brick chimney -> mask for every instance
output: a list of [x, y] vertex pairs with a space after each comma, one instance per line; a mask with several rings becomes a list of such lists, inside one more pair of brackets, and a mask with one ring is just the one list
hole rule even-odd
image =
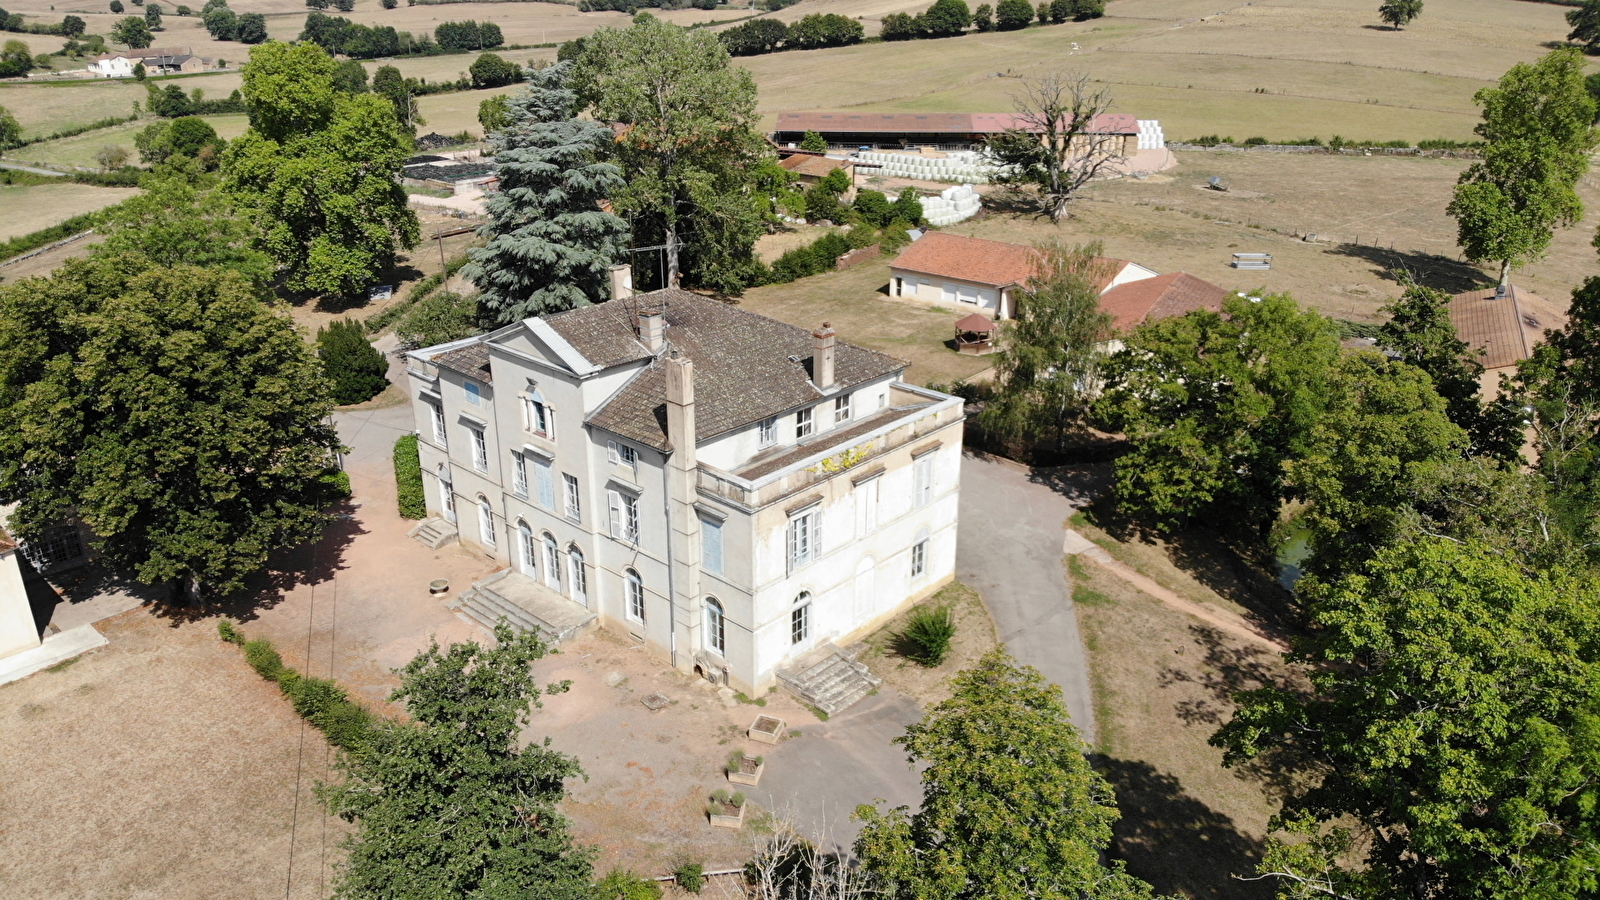
[[638, 316], [638, 331], [639, 339], [651, 353], [659, 353], [664, 345], [664, 333], [666, 325], [663, 312], [659, 309], [653, 308], [640, 309]]
[[609, 267], [610, 299], [615, 300], [626, 299], [634, 295], [631, 277], [631, 264], [618, 264]]
[[835, 379], [836, 332], [832, 329], [831, 324], [824, 322], [820, 328], [812, 333], [815, 340], [813, 359], [813, 381], [818, 388], [825, 390], [833, 386]]
[[688, 358], [679, 356], [675, 349], [665, 361], [668, 439], [673, 447], [673, 464], [688, 470], [693, 469], [696, 463], [696, 444], [694, 402], [694, 377], [693, 364]]

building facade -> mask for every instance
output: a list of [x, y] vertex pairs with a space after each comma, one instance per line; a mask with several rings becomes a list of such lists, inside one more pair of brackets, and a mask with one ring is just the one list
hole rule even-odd
[[553, 597], [592, 611], [603, 627], [634, 637], [677, 667], [750, 692], [771, 686], [780, 668], [830, 641], [843, 643], [862, 635], [953, 578], [963, 414], [961, 399], [903, 382], [905, 362], [839, 340], [829, 326], [810, 332], [674, 288], [631, 297], [621, 271], [614, 301], [521, 322], [484, 336], [410, 352], [407, 359], [429, 514], [455, 523], [461, 543], [503, 563]]

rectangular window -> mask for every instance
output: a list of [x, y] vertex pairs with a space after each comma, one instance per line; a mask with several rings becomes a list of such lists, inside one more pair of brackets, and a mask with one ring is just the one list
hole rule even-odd
[[441, 446], [447, 446], [447, 433], [445, 416], [441, 405], [429, 403], [432, 414], [433, 424], [434, 441]]
[[610, 532], [613, 537], [632, 543], [638, 543], [638, 499], [634, 495], [615, 490], [608, 490], [610, 522]]
[[796, 569], [810, 562], [818, 556], [820, 547], [819, 510], [814, 510], [794, 517], [789, 521], [788, 545], [790, 569]]
[[878, 408], [882, 409], [887, 406], [889, 392], [887, 388], [879, 394], [878, 403]]
[[761, 421], [758, 425], [758, 447], [763, 449], [775, 445], [777, 441], [777, 420], [775, 416]]
[[706, 518], [700, 518], [700, 529], [702, 548], [702, 565], [708, 572], [719, 574], [724, 573], [722, 523]]
[[472, 442], [473, 464], [475, 469], [484, 472], [488, 472], [488, 456], [486, 439], [484, 433], [481, 429], [469, 427]]
[[513, 490], [515, 494], [524, 497], [528, 497], [528, 484], [526, 460], [523, 454], [513, 451], [512, 455], [513, 467]]
[[791, 644], [802, 644], [809, 635], [809, 603], [796, 607], [791, 614]]
[[482, 405], [481, 387], [474, 381], [468, 380], [464, 382], [464, 387], [467, 403], [475, 406]]
[[630, 446], [612, 440], [608, 444], [608, 459], [612, 464], [623, 465], [631, 467], [635, 466], [637, 461], [637, 451]]
[[579, 490], [579, 484], [577, 478], [569, 474], [563, 473], [565, 510], [566, 517], [573, 522], [581, 522], [581, 508]]
[[845, 421], [851, 418], [851, 394], [842, 394], [835, 398], [834, 409], [834, 420], [836, 423]]
[[878, 522], [879, 489], [881, 478], [875, 477], [854, 487], [860, 531], [863, 535], [871, 533], [876, 529]]
[[530, 432], [548, 438], [552, 436], [550, 425], [551, 418], [549, 408], [540, 400], [533, 397], [524, 397], [525, 427]]
[[555, 506], [552, 469], [548, 461], [535, 459], [535, 472], [537, 496], [537, 503], [544, 508], [554, 510]]
[[955, 302], [957, 294], [957, 289], [955, 284], [948, 282], [944, 282], [942, 287], [941, 300], [945, 302]]
[[932, 500], [934, 487], [934, 469], [935, 455], [930, 453], [914, 460], [914, 506], [919, 507], [925, 506]]
[[921, 577], [925, 572], [927, 547], [928, 541], [925, 539], [913, 544], [911, 555], [911, 578]]
[[796, 419], [795, 435], [797, 440], [802, 439], [812, 434], [813, 430], [813, 413], [812, 409], [808, 408], [797, 412]]

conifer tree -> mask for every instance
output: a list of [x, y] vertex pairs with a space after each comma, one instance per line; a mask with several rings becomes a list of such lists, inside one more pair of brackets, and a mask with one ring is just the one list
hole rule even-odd
[[532, 316], [562, 311], [605, 299], [608, 270], [624, 247], [630, 227], [624, 220], [602, 209], [600, 203], [621, 192], [624, 186], [620, 168], [603, 157], [614, 138], [611, 130], [596, 122], [576, 119], [577, 95], [567, 85], [570, 61], [530, 73], [529, 86], [510, 100], [510, 126], [490, 137], [495, 149], [500, 190], [487, 201], [491, 221], [479, 232], [490, 239], [486, 247], [470, 251], [472, 261], [462, 272], [481, 289], [480, 310], [487, 324], [498, 326]]

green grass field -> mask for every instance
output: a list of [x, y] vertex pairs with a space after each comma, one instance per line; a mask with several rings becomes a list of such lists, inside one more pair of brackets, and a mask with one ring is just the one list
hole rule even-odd
[[[116, 127], [96, 130], [72, 137], [36, 144], [9, 152], [6, 158], [21, 162], [36, 162], [79, 167], [97, 167], [96, 155], [106, 146], [120, 146], [128, 151], [133, 162], [138, 161], [134, 140], [136, 134], [156, 120], [145, 119]], [[202, 116], [225, 139], [232, 139], [244, 133], [248, 124], [244, 114]]]

